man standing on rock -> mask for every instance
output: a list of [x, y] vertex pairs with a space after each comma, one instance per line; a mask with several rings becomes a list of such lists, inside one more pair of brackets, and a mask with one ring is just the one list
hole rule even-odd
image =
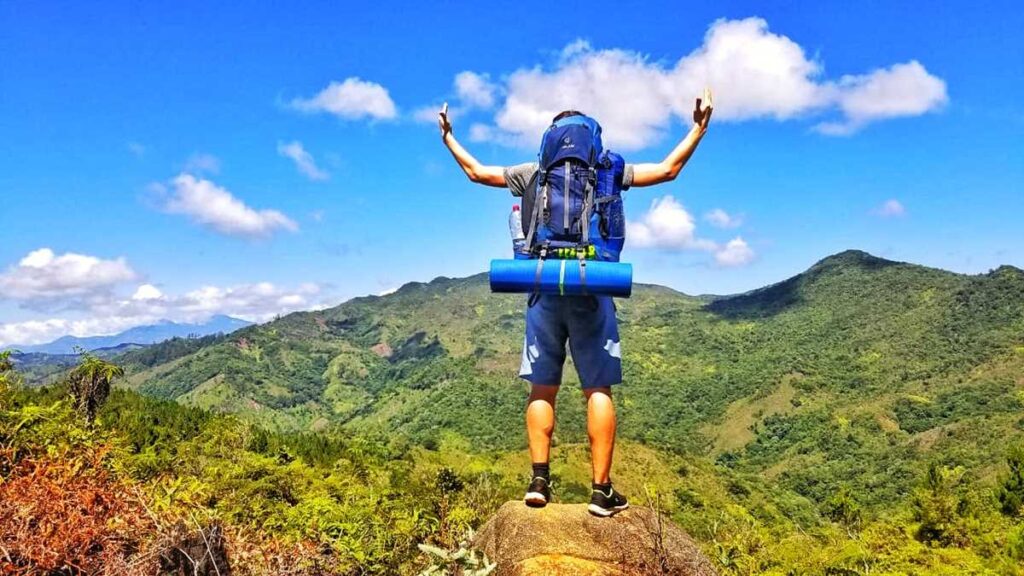
[[[621, 355], [615, 310], [611, 297], [544, 295], [526, 311], [526, 332], [520, 376], [532, 384], [526, 411], [526, 423], [532, 466], [532, 479], [523, 500], [530, 506], [545, 506], [550, 499], [549, 460], [550, 444], [555, 422], [554, 406], [561, 379], [567, 340], [587, 402], [587, 425], [592, 457], [593, 481], [591, 502], [588, 509], [593, 514], [606, 517], [628, 508], [627, 499], [613, 488], [610, 476], [616, 428], [616, 419], [610, 386], [621, 383]], [[691, 130], [660, 163], [626, 164], [621, 188], [652, 186], [674, 180], [693, 153], [706, 132], [712, 113], [711, 92], [705, 88], [703, 98], [697, 98]], [[514, 196], [521, 197], [539, 169], [539, 163], [535, 162], [506, 167], [481, 165], [454, 137], [445, 105], [439, 114], [439, 126], [443, 142], [471, 181], [490, 186], [508, 188]], [[580, 112], [565, 111], [554, 118], [554, 122]]]

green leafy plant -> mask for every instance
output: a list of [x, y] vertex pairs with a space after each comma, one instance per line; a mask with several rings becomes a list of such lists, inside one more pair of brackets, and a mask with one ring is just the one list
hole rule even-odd
[[10, 392], [10, 390], [20, 383], [21, 379], [19, 375], [14, 369], [14, 365], [10, 357], [12, 352], [8, 350], [6, 351], [0, 351], [0, 402], [2, 402], [4, 395]]
[[421, 543], [417, 545], [420, 551], [429, 556], [430, 566], [419, 574], [421, 576], [486, 576], [496, 570], [497, 564], [490, 562], [483, 553], [479, 553], [470, 546], [475, 532], [470, 528], [465, 538], [460, 541], [458, 547], [453, 550], [448, 550], [435, 546]]
[[81, 352], [81, 362], [69, 373], [67, 380], [68, 391], [75, 403], [76, 408], [82, 413], [90, 424], [94, 421], [98, 410], [109, 396], [113, 380], [124, 375], [123, 367], [100, 358], [87, 352]]

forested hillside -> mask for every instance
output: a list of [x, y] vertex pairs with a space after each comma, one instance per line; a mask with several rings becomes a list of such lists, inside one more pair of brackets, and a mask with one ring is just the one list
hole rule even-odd
[[[1021, 573], [1018, 563], [1024, 556], [1023, 495], [1024, 446], [1024, 271], [1005, 266], [983, 275], [966, 276], [849, 251], [822, 260], [798, 276], [753, 292], [727, 297], [690, 297], [659, 286], [637, 286], [633, 298], [618, 301], [626, 382], [616, 390], [621, 438], [613, 475], [628, 494], [657, 504], [699, 540], [722, 571], [738, 574]], [[129, 371], [121, 386], [148, 396], [200, 408], [195, 425], [170, 425], [174, 432], [148, 432], [147, 414], [190, 410], [121, 393], [118, 403], [133, 406], [131, 417], [108, 405], [100, 420], [113, 437], [126, 438], [127, 476], [153, 490], [157, 479], [198, 477], [193, 505], [242, 527], [256, 524], [287, 540], [326, 539], [352, 566], [385, 566], [384, 559], [353, 555], [354, 545], [391, 547], [386, 566], [405, 570], [417, 563], [413, 543], [424, 539], [452, 544], [453, 533], [478, 523], [504, 499], [518, 497], [527, 467], [521, 417], [526, 387], [516, 376], [522, 342], [524, 297], [490, 294], [485, 275], [409, 284], [389, 296], [359, 298], [327, 310], [297, 313], [221, 337], [173, 340], [118, 357]], [[369, 533], [317, 525], [299, 530], [288, 507], [312, 505], [320, 479], [281, 491], [272, 484], [252, 490], [262, 507], [257, 519], [240, 512], [220, 491], [275, 477], [277, 466], [310, 466], [308, 474], [349, 485], [337, 461], [382, 485], [379, 494], [421, 512], [380, 517]], [[560, 398], [555, 455], [556, 499], [582, 502], [587, 496], [587, 451], [581, 396], [570, 368]], [[21, 391], [15, 406], [43, 404], [58, 391]], [[183, 471], [168, 463], [198, 457], [221, 472]], [[463, 511], [453, 518], [435, 502], [445, 489]], [[325, 487], [324, 513], [350, 497]], [[362, 504], [350, 504], [336, 517], [354, 519]], [[403, 545], [379, 539], [389, 530], [401, 535]], [[164, 430], [166, 416], [154, 417], [152, 430]]]
[[[961, 456], [977, 466], [996, 457], [1004, 431], [1015, 431], [1022, 414], [1020, 375], [1024, 373], [1024, 272], [1007, 266], [982, 276], [963, 276], [850, 251], [827, 258], [794, 278], [747, 294], [711, 299], [690, 297], [665, 288], [639, 285], [632, 299], [618, 301], [624, 351], [625, 384], [618, 389], [622, 436], [677, 453], [711, 455], [724, 465], [748, 472], [765, 472], [804, 495], [820, 500], [841, 477], [866, 495], [870, 504], [890, 502], [907, 494], [919, 463], [969, 441], [977, 448]], [[359, 298], [329, 310], [296, 314], [191, 348], [180, 341], [126, 355], [131, 387], [145, 394], [234, 413], [283, 430], [320, 430], [337, 424], [354, 431], [402, 435], [431, 446], [445, 433], [458, 434], [477, 450], [516, 448], [524, 445], [520, 422], [525, 386], [516, 379], [523, 327], [523, 297], [491, 294], [482, 275], [407, 285], [391, 296]], [[571, 369], [557, 428], [560, 441], [585, 440], [583, 417]]]

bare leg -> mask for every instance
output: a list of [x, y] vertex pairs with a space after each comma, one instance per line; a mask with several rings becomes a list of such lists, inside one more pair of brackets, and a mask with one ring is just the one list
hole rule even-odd
[[557, 394], [559, 386], [553, 385], [541, 385], [533, 384], [531, 390], [526, 411], [526, 423], [530, 455], [532, 463], [541, 464], [549, 462], [550, 445], [555, 422], [554, 409]]
[[591, 445], [593, 476], [593, 482], [602, 484], [609, 483], [616, 430], [616, 419], [614, 406], [611, 397], [611, 387], [584, 389], [587, 402], [587, 424], [588, 434]]

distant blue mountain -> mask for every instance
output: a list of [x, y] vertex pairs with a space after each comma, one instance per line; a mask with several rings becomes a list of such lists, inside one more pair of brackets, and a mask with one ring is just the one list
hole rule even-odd
[[66, 354], [74, 353], [76, 347], [89, 351], [120, 346], [126, 344], [135, 344], [146, 345], [160, 342], [176, 337], [185, 337], [190, 335], [201, 336], [218, 333], [229, 333], [252, 324], [251, 322], [223, 315], [215, 315], [205, 323], [197, 324], [177, 323], [165, 320], [155, 324], [135, 327], [114, 335], [86, 337], [65, 336], [46, 344], [6, 347], [27, 353]]

